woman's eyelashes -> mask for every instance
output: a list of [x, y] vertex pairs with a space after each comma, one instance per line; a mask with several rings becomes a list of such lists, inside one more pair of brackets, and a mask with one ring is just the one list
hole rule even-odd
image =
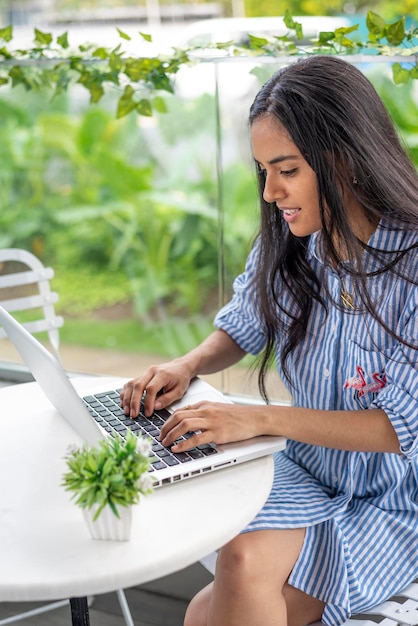
[[266, 176], [266, 172], [265, 168], [264, 168], [257, 162], [256, 161], [256, 166], [257, 174], [258, 174], [264, 177]]
[[[297, 172], [298, 168], [294, 167], [296, 168], [286, 169], [280, 169], [276, 171], [277, 174], [282, 175], [285, 177], [290, 177], [294, 176]], [[257, 173], [262, 176], [265, 177], [267, 176], [267, 172], [265, 168], [258, 163], [256, 163], [256, 165]]]
[[298, 168], [293, 168], [289, 170], [281, 170], [280, 172], [283, 176], [290, 177], [296, 174], [298, 170]]

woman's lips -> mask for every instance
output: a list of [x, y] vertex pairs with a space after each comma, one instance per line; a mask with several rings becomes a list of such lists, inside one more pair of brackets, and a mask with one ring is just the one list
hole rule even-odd
[[279, 207], [283, 214], [284, 220], [289, 223], [293, 222], [297, 217], [297, 216], [301, 210], [300, 208], [293, 209], [287, 208]]

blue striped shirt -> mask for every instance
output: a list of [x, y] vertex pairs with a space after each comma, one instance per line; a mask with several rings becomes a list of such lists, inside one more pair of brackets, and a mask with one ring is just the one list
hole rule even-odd
[[[341, 624], [353, 613], [366, 611], [395, 593], [418, 575], [418, 352], [396, 340], [368, 313], [341, 310], [332, 304], [324, 286], [336, 301], [340, 297], [341, 273], [324, 267], [320, 252], [320, 234], [311, 237], [307, 260], [322, 282], [321, 294], [328, 306], [328, 316], [319, 302], [314, 302], [305, 338], [292, 352], [288, 361], [289, 372], [294, 385], [290, 390], [295, 405], [313, 409], [332, 410], [384, 409], [399, 438], [399, 454], [345, 451], [288, 441], [285, 451], [276, 455], [274, 484], [270, 495], [263, 508], [246, 530], [305, 527], [306, 534], [302, 551], [290, 577], [290, 583], [301, 590], [326, 602], [323, 621], [330, 626]], [[215, 317], [215, 326], [224, 330], [247, 352], [257, 355], [265, 346], [265, 336], [256, 304], [254, 281], [257, 268], [258, 242], [247, 259], [245, 271], [234, 281], [234, 297]], [[391, 272], [368, 278], [368, 286], [381, 318], [398, 335], [417, 347], [418, 333], [418, 287]], [[405, 248], [418, 240], [418, 232], [389, 230], [380, 224], [368, 244], [379, 249], [396, 250]], [[418, 259], [415, 249], [402, 261], [410, 276], [418, 279]], [[279, 358], [285, 339], [277, 335], [276, 358], [278, 371], [284, 381]], [[345, 289], [356, 297], [349, 274], [343, 276]], [[283, 294], [283, 304], [287, 310], [293, 306], [290, 295]], [[373, 260], [366, 255], [367, 270], [373, 270]]]

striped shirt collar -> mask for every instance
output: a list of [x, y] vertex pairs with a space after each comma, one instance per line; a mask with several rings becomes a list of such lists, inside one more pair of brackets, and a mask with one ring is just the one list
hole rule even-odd
[[[395, 226], [388, 220], [382, 218], [368, 242], [368, 246], [376, 250], [391, 251], [396, 252], [411, 245], [414, 241], [418, 241], [418, 230], [406, 230], [406, 228], [401, 226]], [[322, 249], [322, 231], [317, 231], [311, 235], [307, 252], [307, 260], [314, 258], [323, 264], [324, 262], [324, 257]], [[365, 250], [364, 269], [368, 272], [372, 272], [381, 268], [383, 264], [387, 263], [389, 259], [387, 255], [377, 256], [372, 252]], [[348, 266], [351, 264], [348, 260], [344, 265]]]

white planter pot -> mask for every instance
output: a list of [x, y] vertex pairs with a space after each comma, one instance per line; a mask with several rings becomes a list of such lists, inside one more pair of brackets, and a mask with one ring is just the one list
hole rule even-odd
[[118, 507], [120, 518], [116, 517], [109, 507], [105, 507], [96, 521], [92, 521], [98, 506], [94, 506], [90, 509], [83, 509], [83, 514], [90, 532], [92, 538], [102, 540], [111, 540], [128, 541], [131, 536], [133, 511], [133, 507]]

